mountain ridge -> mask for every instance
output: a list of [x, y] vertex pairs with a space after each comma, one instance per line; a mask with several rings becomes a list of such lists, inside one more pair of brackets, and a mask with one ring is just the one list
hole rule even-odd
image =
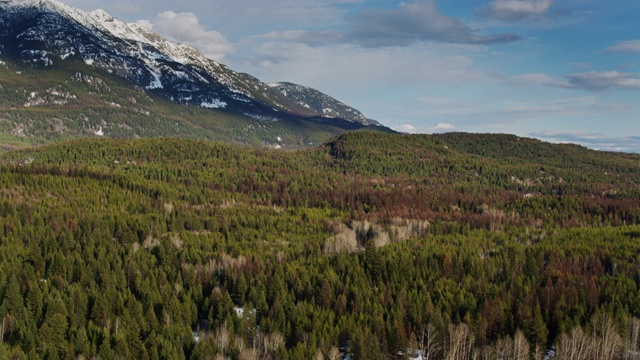
[[[333, 127], [332, 134], [320, 140], [325, 140], [344, 131], [363, 128], [371, 126], [386, 130], [375, 121], [369, 121], [362, 113], [327, 95], [301, 85], [295, 85], [300, 92], [294, 99], [304, 99], [304, 93], [324, 98], [321, 109], [303, 105], [269, 85], [250, 75], [233, 71], [225, 65], [209, 59], [191, 46], [170, 41], [149, 29], [137, 24], [129, 24], [115, 18], [103, 10], [84, 12], [54, 0], [12, 0], [0, 3], [0, 42], [0, 60], [18, 73], [30, 69], [34, 71], [43, 70], [44, 77], [56, 77], [44, 75], [48, 71], [69, 67], [100, 69], [110, 75], [124, 79], [148, 94], [163, 97], [176, 104], [221, 111], [231, 116], [259, 126], [276, 121], [289, 121], [293, 127], [301, 121], [305, 123], [297, 132], [314, 132], [316, 127]], [[24, 87], [27, 94], [32, 93], [36, 83]], [[18, 108], [21, 104], [11, 103], [9, 108]], [[312, 134], [308, 134], [308, 138], [318, 138]], [[274, 138], [280, 135], [274, 133], [269, 137]], [[308, 99], [304, 104], [314, 102]]]

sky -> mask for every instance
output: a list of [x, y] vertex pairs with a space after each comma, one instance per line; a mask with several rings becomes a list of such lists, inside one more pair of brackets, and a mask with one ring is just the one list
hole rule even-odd
[[61, 0], [66, 4], [86, 10], [103, 9], [124, 21], [141, 23], [172, 40], [192, 45], [209, 57], [225, 64], [234, 70], [251, 74], [266, 82], [289, 81], [316, 88], [361, 111], [368, 117], [398, 131], [420, 133], [459, 131], [487, 133], [509, 133], [558, 143], [570, 142], [601, 150], [640, 152], [640, 0], [220, 0], [138, 0], [134, 2], [115, 0]]

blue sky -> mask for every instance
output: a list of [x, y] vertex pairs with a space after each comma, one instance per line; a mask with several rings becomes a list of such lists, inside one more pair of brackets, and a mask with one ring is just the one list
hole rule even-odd
[[140, 0], [135, 2], [96, 0], [62, 0], [67, 4], [87, 10], [100, 8], [125, 21], [143, 23], [171, 39], [193, 45], [207, 55], [239, 71], [250, 73], [264, 81], [289, 81], [317, 88], [360, 110], [367, 116], [399, 131], [427, 133], [451, 131], [512, 133], [554, 142], [574, 142], [596, 149], [640, 152], [640, 0], [409, 0], [403, 1], [359, 0], [195, 0], [178, 2], [165, 0]]

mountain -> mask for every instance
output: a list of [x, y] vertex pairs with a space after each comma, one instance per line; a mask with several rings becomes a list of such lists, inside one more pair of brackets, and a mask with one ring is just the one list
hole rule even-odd
[[[266, 84], [250, 75], [236, 72], [224, 65], [209, 59], [192, 47], [167, 40], [151, 30], [137, 24], [128, 24], [113, 17], [103, 10], [84, 12], [53, 0], [9, 0], [0, 3], [0, 67], [3, 71], [2, 88], [3, 92], [21, 91], [28, 96], [10, 102], [5, 98], [5, 105], [12, 109], [39, 108], [66, 110], [71, 102], [76, 108], [95, 106], [96, 99], [88, 99], [73, 91], [70, 81], [83, 82], [92, 79], [94, 90], [97, 82], [101, 82], [104, 92], [114, 95], [127, 95], [100, 99], [115, 108], [122, 107], [132, 98], [136, 104], [143, 96], [156, 102], [159, 97], [171, 103], [196, 108], [213, 110], [214, 116], [243, 119], [241, 128], [270, 126], [273, 122], [284, 121], [291, 127], [298, 127], [297, 136], [286, 139], [289, 144], [307, 144], [342, 132], [380, 124], [369, 120], [358, 111], [316, 90], [293, 84], [280, 85]], [[114, 124], [102, 119], [85, 131], [112, 136], [154, 136], [139, 128], [128, 133], [114, 129], [136, 128], [136, 121]], [[43, 138], [61, 137], [55, 131], [47, 133], [30, 128], [28, 124], [9, 118], [10, 126], [5, 123], [5, 135], [20, 131]], [[60, 124], [64, 119], [55, 119], [51, 116], [39, 127], [74, 128], [72, 124]], [[275, 139], [287, 137], [274, 131], [268, 134], [270, 141], [261, 140], [263, 144], [277, 145]], [[153, 110], [132, 106], [128, 110], [152, 114]], [[175, 107], [168, 111], [166, 107], [161, 112], [186, 112]], [[176, 119], [165, 119], [160, 121], [165, 127]], [[118, 88], [124, 94], [115, 94], [106, 88]], [[165, 131], [161, 135], [169, 136], [185, 134]], [[44, 79], [48, 87], [38, 91]], [[181, 119], [178, 123], [187, 126], [188, 119]], [[199, 113], [203, 117], [212, 116], [208, 113]], [[242, 142], [241, 137], [231, 139]], [[131, 95], [132, 89], [139, 96]]]
[[309, 109], [328, 118], [340, 118], [347, 119], [368, 125], [370, 124], [379, 125], [375, 120], [367, 119], [362, 113], [335, 99], [326, 94], [314, 89], [300, 85], [287, 82], [280, 82], [278, 83], [268, 83], [269, 87], [276, 90], [280, 93], [304, 108]]

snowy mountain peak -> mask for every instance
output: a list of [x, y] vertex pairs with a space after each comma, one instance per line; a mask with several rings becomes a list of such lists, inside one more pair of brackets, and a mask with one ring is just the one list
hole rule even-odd
[[114, 21], [114, 18], [109, 13], [102, 9], [98, 9], [89, 13], [92, 17], [99, 21], [106, 22]]
[[330, 97], [310, 88], [288, 83], [266, 84], [247, 74], [238, 73], [221, 64], [207, 58], [194, 47], [172, 41], [139, 24], [121, 21], [102, 9], [86, 12], [53, 0], [9, 0], [0, 2], [0, 49], [28, 65], [50, 67], [60, 61], [76, 60], [126, 79], [144, 89], [154, 92], [180, 104], [209, 108], [237, 109], [239, 113], [254, 118], [274, 119], [286, 114], [308, 118], [341, 119], [367, 125], [367, 120], [361, 113]]
[[288, 98], [294, 101], [299, 105], [303, 107], [320, 113], [322, 117], [335, 118], [341, 118], [357, 122], [367, 125], [371, 122], [360, 112], [348, 106], [332, 97], [314, 89], [300, 85], [286, 82], [268, 83], [268, 86], [272, 89], [278, 91]]
[[8, 0], [8, 2], [0, 3], [0, 7], [14, 10], [32, 8], [52, 12], [56, 12], [60, 14], [71, 18], [82, 24], [87, 25], [93, 22], [86, 12], [72, 7], [55, 0]]

